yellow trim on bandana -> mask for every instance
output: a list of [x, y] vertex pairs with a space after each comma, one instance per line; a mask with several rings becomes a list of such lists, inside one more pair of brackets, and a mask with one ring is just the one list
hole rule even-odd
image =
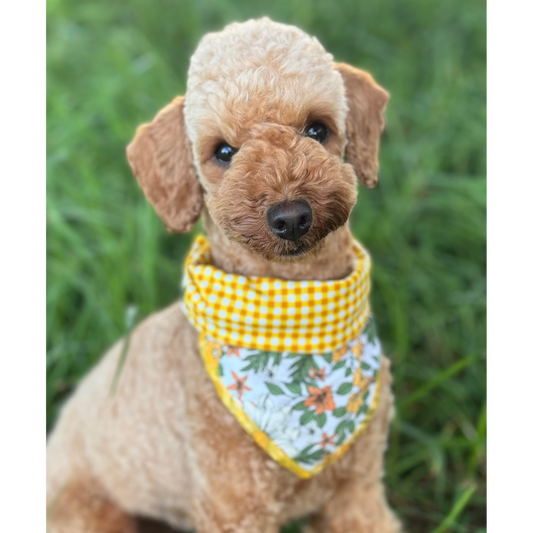
[[346, 278], [339, 280], [315, 281], [290, 281], [261, 277], [246, 277], [227, 273], [213, 266], [208, 239], [203, 236], [198, 236], [185, 264], [185, 287], [184, 302], [187, 316], [196, 328], [223, 344], [232, 345], [269, 351], [290, 351], [294, 353], [323, 353], [336, 350], [358, 336], [364, 327], [370, 314], [369, 299], [371, 262], [368, 252], [354, 238], [353, 247], [355, 256], [353, 272]]
[[238, 402], [231, 394], [222, 381], [219, 372], [219, 359], [221, 355], [221, 346], [217, 343], [207, 339], [205, 333], [200, 333], [200, 351], [207, 371], [215, 387], [217, 394], [225, 406], [237, 420], [243, 428], [266, 453], [276, 462], [301, 478], [308, 479], [319, 473], [326, 467], [336, 460], [341, 458], [360, 435], [365, 432], [374, 415], [379, 403], [381, 387], [381, 372], [377, 373], [376, 389], [370, 406], [364, 419], [347, 441], [340, 446], [324, 460], [308, 471], [300, 465], [277, 446], [273, 440], [253, 422]]

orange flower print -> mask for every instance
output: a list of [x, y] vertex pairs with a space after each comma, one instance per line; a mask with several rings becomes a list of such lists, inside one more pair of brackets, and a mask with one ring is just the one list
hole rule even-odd
[[233, 355], [237, 356], [235, 357], [240, 357], [239, 348], [237, 347], [231, 346], [227, 346], [226, 355], [229, 357]]
[[354, 393], [350, 398], [348, 404], [346, 408], [348, 412], [357, 413], [362, 406], [364, 402], [363, 394], [359, 393]]
[[343, 346], [334, 352], [333, 357], [333, 361], [336, 362], [340, 361], [340, 360], [348, 351], [348, 347], [349, 346], [345, 345]]
[[323, 369], [317, 370], [316, 368], [312, 367], [311, 367], [308, 375], [309, 379], [319, 379], [323, 381], [324, 381], [325, 377], [325, 369]]
[[353, 384], [359, 387], [359, 391], [355, 393], [350, 397], [349, 402], [347, 406], [347, 411], [352, 412], [358, 412], [360, 408], [364, 402], [364, 395], [367, 391], [370, 384], [374, 381], [375, 377], [373, 375], [369, 378], [365, 376], [362, 372], [361, 367], [359, 367], [354, 376]]
[[352, 350], [353, 353], [359, 361], [361, 361], [361, 359], [363, 344], [359, 340], [353, 345]]
[[362, 390], [366, 388], [368, 379], [362, 372], [362, 368], [360, 366], [355, 373], [353, 381], [353, 385], [357, 386]]
[[236, 390], [238, 394], [239, 400], [242, 398], [243, 391], [246, 390], [251, 391], [249, 390], [253, 390], [246, 385], [245, 384], [248, 376], [242, 377], [244, 378], [240, 378], [234, 373], [236, 372], [231, 371], [232, 376], [236, 380], [235, 383], [228, 387], [228, 390]]
[[362, 373], [362, 370], [360, 366], [354, 375], [353, 385], [360, 387], [360, 391], [364, 391], [363, 392], [367, 390], [369, 385], [374, 381], [374, 375], [369, 378]]
[[316, 414], [321, 414], [325, 411], [333, 411], [335, 408], [335, 403], [332, 396], [331, 391], [331, 387], [327, 386], [323, 389], [319, 389], [309, 385], [308, 390], [311, 396], [305, 400], [304, 403], [305, 406], [310, 407], [314, 406], [316, 409]]
[[317, 444], [323, 449], [328, 445], [335, 445], [335, 441], [334, 439], [336, 435], [335, 434], [330, 436], [328, 436], [326, 432], [323, 432], [323, 436], [322, 440]]

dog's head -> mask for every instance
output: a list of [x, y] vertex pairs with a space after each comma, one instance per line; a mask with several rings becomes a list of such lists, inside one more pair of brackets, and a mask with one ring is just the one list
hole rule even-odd
[[299, 257], [319, 247], [325, 236], [345, 224], [357, 198], [356, 180], [372, 188], [378, 181], [378, 152], [388, 94], [366, 73], [348, 65], [335, 63], [318, 41], [296, 28], [261, 19], [230, 25], [221, 32], [205, 36], [191, 60], [186, 96], [177, 98], [160, 112], [151, 123], [141, 126], [127, 151], [129, 162], [147, 197], [170, 230], [184, 233], [192, 228], [204, 207], [229, 238], [270, 260], [281, 260]]

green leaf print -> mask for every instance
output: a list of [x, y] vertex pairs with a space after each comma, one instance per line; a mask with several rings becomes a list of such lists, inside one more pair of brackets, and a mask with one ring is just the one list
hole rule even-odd
[[333, 356], [332, 352], [327, 352], [329, 353], [323, 354], [323, 356], [324, 360], [328, 363], [330, 364], [332, 361], [332, 356]]
[[319, 368], [312, 355], [306, 354], [298, 354], [290, 368], [292, 372], [291, 377], [293, 380], [293, 382], [301, 382], [305, 381], [308, 377], [309, 373], [311, 367], [316, 368], [318, 371]]
[[348, 424], [350, 421], [345, 419], [338, 424], [335, 430], [335, 434], [339, 434], [345, 430], [347, 429]]
[[224, 374], [223, 367], [219, 362], [218, 371], [219, 376], [223, 376]]
[[311, 445], [306, 448], [295, 457], [294, 456], [294, 460], [301, 463], [308, 464], [319, 461], [323, 458], [324, 450], [320, 449], [317, 450], [312, 453], [309, 453], [311, 449], [314, 445]]
[[306, 410], [307, 408], [304, 403], [304, 401], [302, 401], [298, 403], [293, 407], [293, 410]]
[[307, 446], [300, 452], [300, 455], [308, 455], [308, 454], [310, 451], [315, 445], [316, 444], [311, 444]]
[[353, 433], [355, 430], [355, 424], [353, 420], [348, 420], [350, 421], [347, 421], [346, 427], [350, 433]]
[[291, 383], [286, 383], [286, 386], [289, 391], [295, 394], [300, 395], [301, 395], [301, 387], [300, 383], [296, 383], [295, 382]]
[[370, 364], [369, 366], [366, 362], [362, 362], [361, 364], [361, 368], [364, 370], [368, 370], [367, 371], [371, 369]]
[[353, 388], [353, 384], [349, 382], [345, 383], [344, 383], [338, 388], [337, 393], [337, 394], [342, 395], [348, 394], [352, 389]]
[[333, 366], [332, 371], [334, 371], [341, 368], [346, 364], [346, 360], [345, 359], [338, 362]]
[[321, 428], [325, 425], [327, 419], [325, 413], [320, 413], [322, 414], [316, 415], [315, 419], [318, 427]]
[[309, 455], [309, 458], [314, 461], [318, 461], [322, 459], [323, 458], [324, 450], [318, 450], [313, 453], [314, 454]]
[[300, 419], [300, 423], [301, 425], [305, 425], [310, 422], [313, 418], [314, 416], [314, 412], [312, 411], [307, 411], [302, 415]]
[[281, 361], [282, 353], [277, 352], [259, 351], [257, 353], [249, 354], [244, 360], [249, 364], [241, 370], [245, 371], [252, 370], [256, 373], [263, 371], [267, 367], [272, 359], [274, 365], [278, 365]]
[[250, 355], [243, 360], [248, 361], [248, 365], [242, 369], [244, 373], [249, 370], [253, 370], [256, 374], [262, 370], [264, 370], [268, 364], [268, 352], [257, 352]]
[[337, 407], [333, 412], [333, 416], [339, 418], [345, 415], [346, 413], [346, 408], [344, 407]]
[[271, 393], [275, 395], [283, 395], [284, 393], [284, 391], [278, 386], [272, 383], [268, 382], [266, 382], [266, 385]]
[[346, 370], [345, 375], [345, 377], [348, 377], [352, 372], [351, 366], [350, 368], [349, 366]]
[[369, 318], [363, 332], [367, 335], [369, 341], [374, 344], [376, 342], [377, 336], [377, 329], [373, 317], [369, 317]]

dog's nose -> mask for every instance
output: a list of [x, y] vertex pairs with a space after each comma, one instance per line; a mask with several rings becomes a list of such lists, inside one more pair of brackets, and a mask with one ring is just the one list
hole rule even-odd
[[303, 200], [287, 201], [271, 206], [267, 212], [267, 220], [270, 227], [274, 234], [283, 239], [294, 241], [305, 235], [310, 229], [312, 222], [312, 211], [307, 201]]

